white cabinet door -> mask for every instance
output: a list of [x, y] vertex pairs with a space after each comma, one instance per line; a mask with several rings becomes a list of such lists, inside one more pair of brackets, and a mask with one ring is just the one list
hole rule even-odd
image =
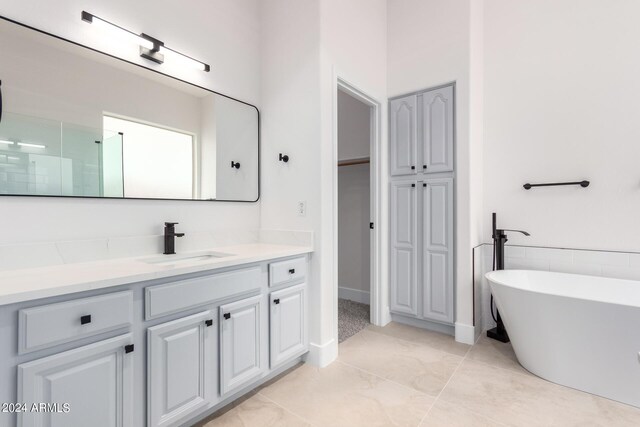
[[424, 187], [423, 204], [424, 208], [423, 245], [423, 272], [422, 277], [423, 299], [423, 317], [432, 320], [449, 323], [453, 322], [453, 197], [453, 178], [448, 178], [426, 180]]
[[18, 366], [18, 401], [26, 403], [29, 409], [33, 403], [69, 404], [69, 412], [30, 412], [19, 414], [18, 425], [22, 427], [87, 427], [125, 427], [132, 426], [133, 395], [132, 391], [133, 381], [133, 350], [131, 333], [23, 364]]
[[271, 293], [270, 298], [270, 363], [272, 369], [282, 363], [290, 360], [306, 352], [307, 348], [306, 319], [306, 285], [302, 284], [279, 291]]
[[224, 396], [246, 384], [252, 380], [260, 376], [264, 368], [261, 362], [261, 295], [232, 303], [220, 306], [220, 318], [221, 350], [220, 354], [221, 394]]
[[414, 95], [403, 98], [392, 100], [389, 107], [390, 127], [390, 169], [391, 175], [404, 175], [416, 173], [417, 148], [417, 97]]
[[453, 86], [448, 86], [422, 93], [421, 136], [423, 161], [421, 167], [424, 172], [429, 173], [453, 171], [454, 121], [454, 97]]
[[216, 388], [217, 372], [217, 341], [216, 320], [212, 311], [207, 311], [149, 328], [148, 333], [147, 373], [148, 381], [148, 426], [153, 427], [175, 425], [181, 420], [195, 415], [209, 405], [213, 404], [217, 396]]
[[412, 180], [392, 181], [391, 188], [391, 301], [390, 308], [392, 312], [413, 315], [417, 315], [417, 275], [416, 271], [417, 263], [417, 214], [418, 210], [416, 182]]

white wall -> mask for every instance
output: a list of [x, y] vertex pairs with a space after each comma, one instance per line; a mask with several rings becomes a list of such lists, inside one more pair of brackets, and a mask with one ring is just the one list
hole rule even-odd
[[[638, 162], [640, 155], [640, 84], [640, 57], [638, 53], [640, 2], [633, 0], [606, 2], [595, 0], [545, 0], [531, 1], [485, 0], [485, 180], [484, 219], [488, 221], [490, 212], [497, 211], [500, 226], [528, 230], [532, 237], [511, 236], [509, 244], [638, 251], [640, 239], [640, 228], [637, 223], [640, 209]], [[526, 191], [521, 187], [525, 183], [571, 181], [589, 179], [592, 184], [586, 189], [575, 187], [540, 188]], [[491, 241], [487, 230], [484, 241]]]
[[371, 108], [362, 102], [349, 95], [342, 91], [338, 91], [338, 106], [338, 160], [364, 158], [370, 156], [370, 122]]
[[[334, 147], [335, 123], [337, 101], [336, 74], [378, 99], [386, 109], [386, 4], [384, 0], [357, 0], [346, 2], [335, 0], [266, 0], [261, 2], [263, 47], [262, 54], [263, 180], [270, 183], [263, 192], [261, 225], [266, 228], [312, 229], [316, 234], [316, 247], [312, 259], [310, 286], [310, 323], [311, 361], [323, 365], [333, 360], [337, 354], [337, 266], [334, 259], [334, 234], [336, 206], [334, 191], [337, 187], [335, 172], [337, 153]], [[297, 201], [306, 201], [307, 216], [297, 216]], [[276, 161], [279, 152], [290, 155], [291, 159], [287, 164]], [[382, 133], [386, 135], [385, 119]]]
[[[320, 220], [320, 167], [319, 162], [321, 141], [320, 137], [319, 40], [319, 27], [320, 23], [318, 0], [261, 0], [260, 4], [262, 21], [262, 48], [261, 55], [262, 81], [262, 179], [263, 183], [261, 224], [263, 228], [278, 229], [313, 230], [316, 237], [315, 251], [312, 256], [309, 280], [309, 310], [310, 314], [309, 335], [313, 363], [326, 364], [318, 358], [326, 346], [326, 309], [328, 302], [323, 294], [324, 289], [330, 285], [329, 279], [321, 275], [323, 258], [317, 238], [321, 234]], [[297, 201], [306, 202], [306, 215], [300, 217], [297, 212]], [[278, 161], [278, 153], [288, 154], [290, 158], [288, 163]]]
[[[86, 10], [134, 31], [145, 32], [161, 39], [169, 46], [210, 63], [211, 73], [174, 68], [168, 65], [159, 67], [180, 77], [260, 106], [260, 26], [258, 0], [239, 0], [231, 2], [223, 0], [195, 0], [186, 4], [165, 0], [146, 0], [136, 1], [118, 0], [106, 2], [95, 0], [63, 0], [52, 2], [33, 0], [16, 1], [0, 0], [2, 15], [82, 43], [123, 56], [132, 61], [142, 61], [134, 50], [123, 51], [99, 36], [93, 27], [81, 21], [80, 12]], [[180, 221], [180, 231], [203, 230], [239, 227], [251, 229], [258, 228], [260, 223], [260, 204], [240, 203], [51, 199], [11, 197], [2, 199], [1, 220], [11, 225], [0, 235], [0, 243], [80, 239], [100, 237], [153, 234], [161, 233], [163, 221]]]
[[[381, 116], [380, 162], [382, 167], [380, 176], [387, 178], [387, 129], [386, 110], [387, 88], [386, 61], [386, 32], [387, 8], [385, 0], [351, 0], [347, 2], [338, 0], [320, 0], [321, 28], [321, 66], [320, 71], [322, 140], [320, 161], [321, 165], [322, 234], [321, 238], [324, 260], [323, 271], [329, 279], [325, 291], [327, 300], [331, 305], [327, 307], [324, 318], [330, 328], [325, 338], [337, 343], [337, 297], [338, 265], [334, 248], [338, 247], [337, 234], [337, 206], [338, 200], [336, 176], [337, 142], [337, 78], [346, 81], [379, 103]], [[380, 297], [383, 308], [388, 306], [388, 254], [386, 240], [388, 233], [387, 209], [382, 209], [382, 216], [376, 219], [378, 231], [383, 238], [380, 257], [382, 263], [380, 267], [383, 293]], [[385, 179], [381, 183], [380, 204], [386, 206], [387, 184]]]
[[[340, 297], [366, 303], [370, 302], [370, 231], [369, 227], [370, 217], [370, 164], [344, 165], [338, 168], [338, 279]], [[343, 92], [338, 92], [338, 159], [353, 159], [370, 157], [370, 107]]]
[[[472, 213], [479, 211], [480, 200], [476, 195], [479, 190], [476, 180], [480, 178], [478, 163], [472, 159], [472, 146], [481, 144], [480, 131], [475, 127], [472, 140], [471, 102], [472, 90], [471, 68], [472, 58], [471, 33], [471, 21], [482, 15], [475, 8], [472, 14], [471, 0], [388, 0], [388, 88], [390, 97], [454, 81], [456, 82], [456, 153], [455, 157], [456, 225], [456, 323], [469, 330], [473, 322], [473, 311], [471, 259], [472, 247], [480, 241], [480, 231]], [[481, 63], [475, 56], [472, 61], [477, 67]], [[475, 97], [482, 95], [474, 92]]]

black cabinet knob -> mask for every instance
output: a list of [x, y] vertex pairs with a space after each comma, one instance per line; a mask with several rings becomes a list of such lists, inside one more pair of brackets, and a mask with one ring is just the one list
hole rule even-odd
[[83, 315], [85, 316], [81, 316], [80, 321], [82, 326], [83, 325], [91, 323], [92, 319], [91, 315]]
[[290, 269], [289, 272], [289, 274], [294, 274], [295, 273], [295, 269]]
[[423, 169], [427, 169], [427, 165], [423, 165]]
[[231, 167], [234, 168], [239, 169], [240, 167], [240, 163], [238, 162], [231, 161]]
[[224, 319], [228, 319], [227, 320], [231, 318], [231, 314], [229, 313], [224, 313], [224, 316], [223, 314]]
[[289, 160], [289, 156], [285, 154], [284, 156], [282, 153], [279, 153], [279, 161], [281, 161], [287, 163]]
[[411, 187], [416, 187], [416, 185], [417, 184], [413, 183], [412, 182]]
[[427, 187], [427, 184], [425, 183], [423, 183], [423, 187]]
[[126, 354], [130, 353], [134, 351], [134, 344], [129, 344], [124, 347], [125, 351]]
[[412, 165], [411, 168], [413, 170], [417, 169], [416, 168], [416, 167]]
[[274, 304], [280, 304], [280, 299], [274, 299]]
[[213, 320], [211, 319], [207, 320], [206, 319], [205, 324], [208, 328], [209, 327], [213, 325]]

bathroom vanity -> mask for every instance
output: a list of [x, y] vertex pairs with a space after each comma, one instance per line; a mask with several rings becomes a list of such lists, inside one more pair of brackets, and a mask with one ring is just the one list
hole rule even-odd
[[308, 347], [307, 320], [307, 277], [309, 248], [255, 243], [190, 254], [131, 258], [0, 272], [0, 402], [14, 404], [0, 412], [0, 426], [165, 426], [188, 425], [206, 416], [260, 384], [300, 362]]

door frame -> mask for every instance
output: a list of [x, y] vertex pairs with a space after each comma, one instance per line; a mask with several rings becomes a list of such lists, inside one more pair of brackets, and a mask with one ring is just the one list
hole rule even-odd
[[370, 222], [374, 222], [374, 228], [370, 232], [370, 322], [375, 325], [383, 326], [387, 317], [383, 312], [383, 293], [381, 277], [381, 249], [382, 227], [380, 221], [382, 217], [381, 212], [381, 195], [382, 185], [381, 181], [382, 113], [382, 103], [335, 73], [334, 77], [333, 98], [333, 160], [332, 164], [333, 188], [333, 272], [335, 333], [337, 339], [338, 321], [338, 311], [337, 307], [339, 287], [338, 272], [339, 259], [338, 254], [338, 165], [338, 91], [342, 91], [370, 107]]

